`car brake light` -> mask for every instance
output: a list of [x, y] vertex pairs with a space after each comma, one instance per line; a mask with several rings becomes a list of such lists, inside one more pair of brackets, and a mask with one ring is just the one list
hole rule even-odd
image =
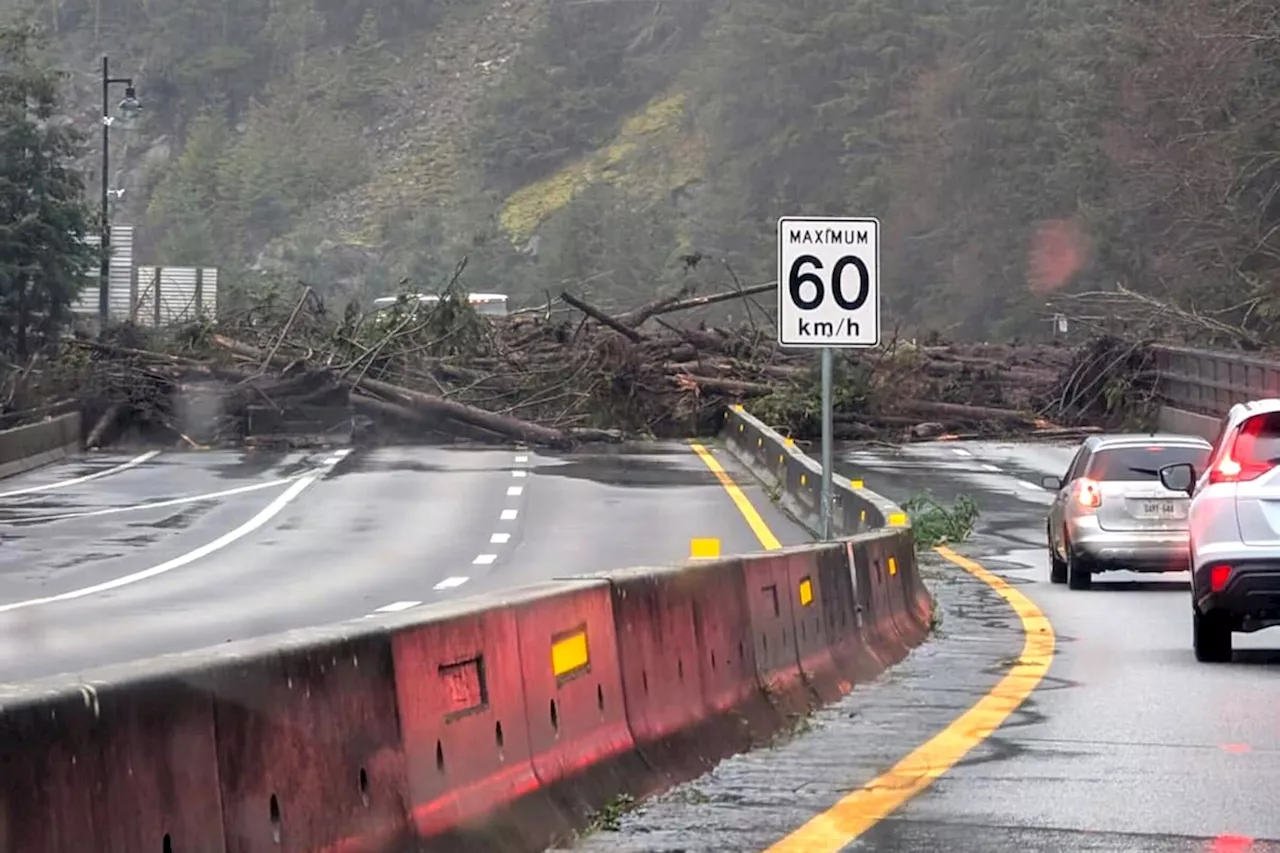
[[1231, 567], [1228, 565], [1214, 565], [1210, 570], [1210, 583], [1211, 591], [1218, 592], [1222, 590], [1226, 585], [1231, 573]]
[[1101, 502], [1101, 490], [1099, 484], [1095, 481], [1087, 478], [1083, 478], [1078, 481], [1077, 501], [1081, 506], [1095, 508], [1100, 506]]
[[1271, 470], [1274, 465], [1265, 461], [1242, 463], [1227, 455], [1209, 473], [1209, 484], [1247, 482], [1255, 479]]

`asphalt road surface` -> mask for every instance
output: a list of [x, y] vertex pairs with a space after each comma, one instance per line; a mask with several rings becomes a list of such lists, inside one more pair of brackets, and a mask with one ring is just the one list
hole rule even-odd
[[[1199, 665], [1192, 655], [1190, 605], [1185, 573], [1157, 576], [1116, 573], [1099, 577], [1089, 592], [1048, 584], [1044, 513], [1051, 496], [1038, 486], [1041, 475], [1063, 473], [1075, 447], [1004, 443], [938, 444], [841, 455], [845, 474], [863, 478], [869, 488], [900, 501], [926, 487], [944, 501], [968, 493], [983, 510], [976, 537], [958, 550], [1015, 586], [1046, 614], [1056, 633], [1056, 653], [1046, 679], [1004, 725], [914, 799], [849, 842], [813, 847], [811, 851], [862, 851], [992, 853], [1023, 851], [1280, 851], [1280, 680], [1280, 631], [1237, 636], [1233, 664]], [[990, 690], [1021, 652], [1023, 637], [1020, 620], [986, 584], [930, 553], [926, 570], [943, 611], [938, 636], [877, 682], [858, 687], [845, 701], [816, 715], [803, 732], [778, 748], [732, 759], [701, 780], [676, 789], [622, 820], [620, 831], [598, 833], [580, 846], [591, 853], [700, 853], [767, 850], [810, 819], [825, 812], [837, 829], [857, 817], [829, 810], [939, 732]]]
[[[13, 681], [67, 672], [370, 615], [571, 574], [686, 560], [692, 538], [719, 538], [724, 554], [760, 550], [760, 543], [712, 472], [685, 444], [658, 445], [560, 457], [516, 449], [383, 448], [371, 451], [275, 454], [225, 452], [98, 455], [0, 482], [0, 680]], [[715, 454], [753, 499], [783, 544], [807, 542], [808, 534], [769, 506], [761, 490], [722, 450]]]

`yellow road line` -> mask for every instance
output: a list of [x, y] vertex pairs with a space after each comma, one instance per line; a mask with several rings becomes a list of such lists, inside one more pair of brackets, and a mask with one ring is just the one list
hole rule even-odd
[[691, 448], [715, 475], [747, 523], [755, 534], [764, 550], [777, 550], [783, 548], [780, 542], [740, 488], [712, 454], [703, 445], [692, 443]]
[[956, 720], [885, 773], [838, 801], [835, 805], [763, 852], [766, 853], [836, 853], [926, 788], [996, 730], [1036, 688], [1051, 665], [1055, 644], [1053, 628], [1042, 611], [1019, 591], [983, 567], [943, 546], [934, 549], [943, 557], [988, 584], [1009, 603], [1021, 621], [1025, 637], [1022, 654], [1010, 671], [980, 700]]

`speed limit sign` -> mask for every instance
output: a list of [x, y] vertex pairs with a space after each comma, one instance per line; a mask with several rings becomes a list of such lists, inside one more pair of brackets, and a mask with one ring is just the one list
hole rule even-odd
[[880, 341], [879, 254], [880, 220], [873, 218], [782, 217], [778, 223], [778, 344], [790, 347], [875, 347]]

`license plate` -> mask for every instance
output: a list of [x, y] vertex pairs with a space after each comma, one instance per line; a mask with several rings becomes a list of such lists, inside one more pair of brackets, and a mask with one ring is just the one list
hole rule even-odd
[[1141, 502], [1141, 511], [1144, 516], [1155, 518], [1171, 518], [1180, 516], [1180, 507], [1178, 502], [1162, 500], [1151, 500]]

